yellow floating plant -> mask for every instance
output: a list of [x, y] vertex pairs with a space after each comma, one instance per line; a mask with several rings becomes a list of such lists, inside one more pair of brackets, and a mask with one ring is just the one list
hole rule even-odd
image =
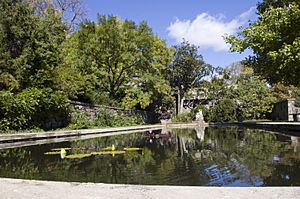
[[115, 145], [113, 145], [110, 147], [103, 148], [103, 150], [108, 150], [115, 151], [116, 149]]
[[143, 150], [143, 148], [131, 147], [126, 147], [122, 150], [129, 151], [136, 151]]
[[52, 151], [50, 152], [46, 152], [43, 154], [48, 155], [54, 155], [61, 154], [61, 151]]
[[110, 155], [123, 154], [126, 152], [124, 151], [101, 151], [97, 152], [93, 152], [90, 154], [95, 155]]
[[93, 154], [73, 154], [71, 155], [67, 155], [63, 158], [72, 159], [79, 159], [87, 157], [89, 157]]

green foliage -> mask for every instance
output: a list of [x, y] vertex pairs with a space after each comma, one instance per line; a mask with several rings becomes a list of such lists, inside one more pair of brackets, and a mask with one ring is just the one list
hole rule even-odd
[[282, 82], [286, 84], [291, 84], [298, 87], [300, 83], [299, 79], [300, 69], [300, 6], [298, 0], [285, 0], [275, 1], [265, 0], [258, 5], [259, 15], [258, 21], [252, 23], [247, 27], [242, 29], [238, 34], [238, 36], [230, 36], [226, 38], [227, 42], [231, 44], [231, 51], [243, 52], [246, 48], [252, 48], [254, 55], [247, 58], [247, 65], [252, 66], [255, 73], [265, 78], [268, 82], [273, 83]]
[[[17, 81], [20, 89], [23, 89], [29, 87], [54, 87], [52, 69], [59, 64], [59, 51], [61, 44], [65, 38], [64, 26], [59, 17], [55, 14], [55, 10], [51, 7], [48, 8], [49, 15], [46, 18], [35, 14], [35, 8], [25, 1], [17, 0], [3, 0], [0, 4], [0, 73], [10, 74], [5, 76], [8, 77], [13, 76], [13, 81]], [[10, 82], [11, 78], [5, 81]], [[8, 89], [4, 87], [3, 89]]]
[[130, 126], [143, 124], [143, 120], [141, 117], [137, 116], [127, 116], [120, 112], [114, 112], [114, 113], [107, 110], [104, 110], [98, 114], [98, 116], [94, 122], [94, 126], [101, 127], [113, 127]]
[[87, 129], [92, 127], [91, 122], [89, 119], [89, 115], [87, 113], [79, 112], [73, 112], [71, 116], [71, 120], [69, 125], [68, 126], [69, 129]]
[[173, 92], [177, 94], [177, 113], [182, 113], [182, 99], [185, 95], [186, 92], [192, 88], [195, 88], [200, 82], [203, 78], [211, 73], [212, 67], [204, 62], [202, 55], [198, 54], [199, 47], [191, 44], [185, 41], [184, 40], [181, 44], [174, 46], [175, 51], [173, 55], [173, 63], [169, 66], [166, 74], [166, 78], [168, 79], [173, 90]]
[[218, 101], [226, 96], [227, 97], [233, 94], [233, 87], [229, 84], [227, 83], [225, 78], [221, 78], [214, 76], [209, 81], [205, 81], [201, 83], [199, 87], [203, 97], [205, 97], [208, 99]]
[[93, 82], [96, 81], [94, 76], [90, 75], [85, 75], [80, 72], [79, 69], [72, 67], [66, 67], [68, 66], [62, 67], [63, 66], [56, 68], [56, 83], [59, 87], [60, 90], [64, 91], [67, 95], [69, 99], [82, 101], [85, 102], [90, 102], [92, 101], [92, 97], [91, 93], [95, 86]]
[[[268, 87], [265, 81], [257, 76], [253, 75], [251, 68], [241, 66], [233, 70], [238, 71], [233, 73], [228, 69], [226, 69], [217, 76], [212, 77], [210, 81], [203, 82], [200, 86], [202, 92], [206, 99], [212, 103], [209, 110], [204, 109], [203, 114], [206, 121], [232, 121], [236, 119], [236, 109], [239, 108], [244, 118], [252, 120], [255, 119], [265, 119], [267, 114], [272, 110], [272, 106], [276, 99], [272, 93], [272, 89]], [[199, 106], [198, 109], [203, 107]]]
[[56, 119], [67, 120], [69, 115], [69, 104], [66, 97], [63, 93], [58, 91], [54, 92], [50, 89], [45, 89], [29, 88], [16, 95], [10, 92], [0, 91], [0, 130], [17, 130], [35, 128], [43, 128], [45, 124], [54, 118]]
[[172, 122], [192, 122], [194, 118], [194, 115], [191, 113], [179, 113], [181, 114], [177, 114], [173, 119], [172, 117]]
[[[167, 67], [171, 64], [173, 49], [168, 48], [166, 42], [154, 35], [150, 27], [144, 22], [136, 24], [132, 21], [120, 19], [114, 16], [99, 16], [98, 23], [84, 22], [78, 31], [67, 37], [70, 26], [64, 17], [73, 14], [50, 1], [1, 0], [0, 5], [0, 94], [0, 129], [17, 130], [35, 128], [40, 128], [56, 119], [69, 117], [67, 98], [79, 101], [132, 108], [155, 110], [165, 104], [172, 104], [171, 87], [165, 77]], [[108, 126], [129, 125], [141, 123], [140, 117], [129, 117], [117, 114], [101, 113], [96, 120], [92, 122], [88, 121], [88, 116], [75, 113], [72, 120], [73, 128], [88, 128], [92, 126]], [[78, 1], [64, 6], [71, 6], [78, 11]]]
[[288, 99], [293, 98], [297, 98], [298, 95], [300, 95], [300, 88], [290, 85], [288, 86], [281, 83], [276, 83], [278, 84], [272, 85], [272, 96], [276, 98], [276, 102], [279, 102]]
[[214, 106], [209, 110], [210, 112], [208, 116], [207, 120], [211, 121], [220, 122], [231, 122], [236, 120], [236, 110], [237, 106], [233, 100], [232, 99], [224, 98], [223, 98]]
[[239, 107], [242, 109], [244, 118], [247, 119], [262, 119], [266, 118], [266, 115], [271, 112], [273, 105], [273, 103], [277, 100], [272, 96], [271, 91], [271, 89], [267, 87], [266, 82], [258, 77], [256, 76], [245, 77], [241, 76], [242, 77], [238, 80], [237, 87], [235, 95], [236, 95], [236, 100], [239, 104]]
[[142, 118], [138, 116], [134, 116], [118, 115], [114, 115], [107, 124], [107, 126], [118, 127], [125, 126], [129, 126], [140, 125], [144, 123]]
[[6, 90], [13, 91], [18, 89], [19, 88], [19, 84], [17, 80], [10, 74], [6, 72], [4, 72], [0, 74], [0, 91], [2, 90]]
[[144, 22], [137, 25], [132, 21], [126, 20], [122, 21], [118, 17], [112, 16], [99, 16], [99, 20], [97, 24], [88, 22], [82, 24], [80, 30], [72, 35], [65, 43], [65, 47], [63, 50], [64, 65], [75, 68], [84, 75], [90, 75], [95, 86], [93, 93], [99, 92], [103, 93], [107, 93], [112, 102], [117, 101], [127, 108], [131, 108], [138, 105], [144, 109], [164, 96], [168, 96], [170, 92], [170, 88], [167, 81], [163, 78], [162, 74], [171, 61], [171, 50], [167, 48], [166, 43], [154, 35], [150, 27]]
[[185, 92], [199, 83], [202, 78], [208, 75], [211, 70], [211, 66], [204, 63], [202, 55], [198, 54], [198, 47], [189, 43], [185, 41], [180, 44], [181, 45], [174, 46], [175, 50], [174, 55], [174, 59], [173, 63], [169, 66], [167, 74], [172, 87], [179, 89]]
[[70, 129], [83, 129], [99, 127], [118, 127], [129, 126], [140, 125], [144, 123], [142, 118], [138, 116], [127, 116], [120, 112], [115, 112], [108, 110], [104, 110], [100, 112], [99, 112], [96, 118], [95, 119], [91, 119], [90, 115], [86, 113], [80, 112], [76, 112], [72, 114], [72, 118], [70, 123], [68, 127]]
[[263, 13], [267, 11], [269, 9], [274, 8], [278, 8], [282, 7], [289, 6], [289, 4], [296, 4], [300, 5], [300, 2], [297, 0], [274, 0], [276, 1], [272, 0], [264, 0], [258, 4], [257, 9], [259, 13]]

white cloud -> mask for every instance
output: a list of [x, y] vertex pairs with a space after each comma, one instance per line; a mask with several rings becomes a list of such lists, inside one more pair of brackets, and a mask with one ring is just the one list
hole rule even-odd
[[223, 36], [227, 34], [231, 35], [237, 32], [239, 27], [245, 24], [254, 13], [256, 7], [251, 7], [250, 9], [229, 22], [225, 22], [225, 16], [221, 14], [216, 16], [212, 16], [207, 13], [202, 13], [197, 16], [193, 21], [189, 20], [182, 20], [176, 19], [174, 23], [173, 21], [168, 28], [168, 35], [179, 43], [184, 39], [188, 41], [193, 44], [198, 45], [202, 48], [211, 48], [215, 51], [228, 51], [229, 45], [224, 42]]

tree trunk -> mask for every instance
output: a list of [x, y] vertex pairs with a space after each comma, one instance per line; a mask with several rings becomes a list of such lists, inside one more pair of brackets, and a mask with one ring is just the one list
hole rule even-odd
[[183, 111], [184, 94], [184, 91], [182, 89], [178, 89], [177, 98], [177, 114], [181, 114]]
[[177, 96], [177, 114], [176, 112], [177, 115], [181, 113], [181, 100], [180, 89], [178, 89]]

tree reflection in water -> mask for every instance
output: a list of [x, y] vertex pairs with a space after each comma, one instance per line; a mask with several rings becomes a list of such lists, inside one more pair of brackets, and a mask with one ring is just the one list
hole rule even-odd
[[[159, 131], [155, 131], [98, 138], [94, 139], [28, 147], [13, 149], [0, 150], [0, 177], [70, 181], [139, 184], [198, 185], [225, 186], [263, 186], [286, 185], [300, 185], [300, 137], [290, 136], [256, 130], [233, 128], [214, 128], [210, 127], [205, 129], [163, 129]], [[139, 151], [127, 151], [123, 154], [109, 155], [93, 155], [89, 157], [78, 159], [61, 159], [59, 155], [44, 155], [44, 153], [54, 148], [73, 148], [67, 153], [76, 154], [88, 154], [112, 145], [116, 146], [116, 150], [121, 150], [125, 147], [138, 147], [144, 149]]]

